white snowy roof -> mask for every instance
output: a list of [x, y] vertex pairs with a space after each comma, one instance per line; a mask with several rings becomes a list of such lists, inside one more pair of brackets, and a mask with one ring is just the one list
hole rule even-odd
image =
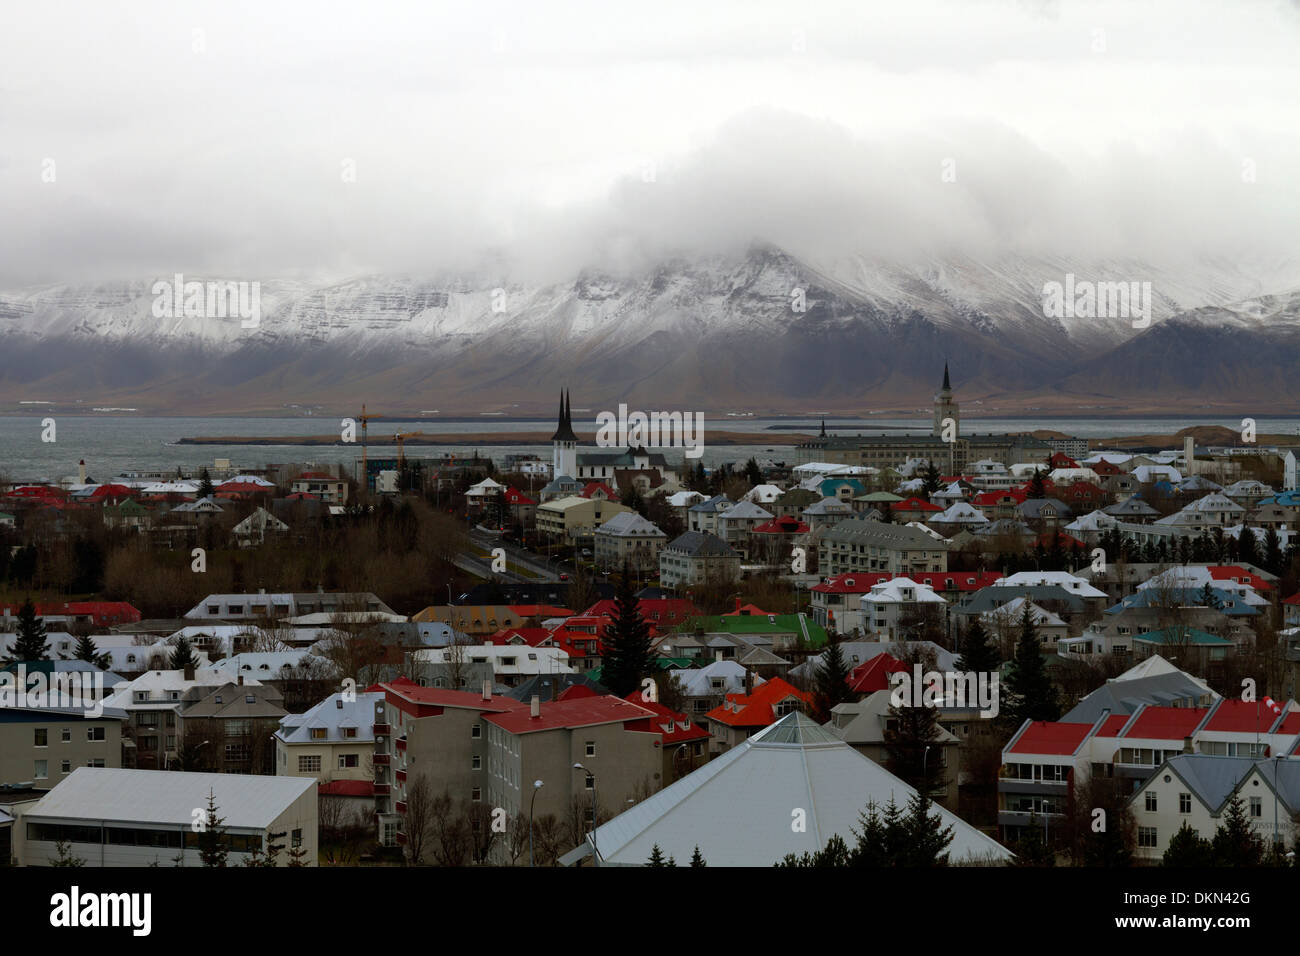
[[[981, 618], [987, 622], [1014, 622], [1019, 620], [1028, 599], [1024, 597], [1017, 597], [998, 608], [981, 614]], [[1030, 615], [1035, 624], [1040, 627], [1057, 627], [1066, 626], [1066, 622], [1057, 615], [1042, 608], [1029, 601]]]
[[958, 501], [939, 514], [933, 516], [929, 520], [936, 523], [967, 524], [986, 524], [990, 520], [983, 514], [966, 501]]
[[264, 829], [305, 793], [318, 786], [315, 777], [205, 773], [135, 769], [79, 767], [24, 814], [29, 818], [142, 823], [188, 828], [193, 821], [195, 808], [206, 808], [210, 792], [227, 829]]
[[[697, 844], [708, 865], [770, 867], [787, 854], [819, 851], [834, 834], [852, 845], [860, 814], [870, 802], [882, 807], [892, 801], [903, 809], [916, 791], [803, 714], [796, 711], [601, 826], [584, 843], [561, 859], [567, 865], [591, 854], [593, 843], [603, 862], [614, 865], [645, 865], [656, 843], [664, 854], [687, 861]], [[1008, 850], [947, 810], [937, 806], [932, 809], [954, 833], [948, 851], [951, 861], [1007, 861], [1013, 857]], [[793, 810], [803, 810], [804, 829], [791, 826]]]
[[[370, 742], [374, 741], [375, 704], [384, 700], [385, 694], [381, 692], [356, 692], [353, 700], [346, 700], [343, 693], [335, 693], [301, 714], [289, 714], [282, 718], [276, 736], [288, 744], [313, 743], [311, 730], [326, 730], [326, 741], [352, 740]], [[355, 737], [344, 737], [342, 729], [355, 729]]]
[[775, 485], [769, 484], [758, 484], [743, 497], [743, 500], [754, 502], [762, 504], [770, 503], [778, 499], [783, 493], [782, 489]]
[[1079, 517], [1065, 526], [1065, 530], [1083, 532], [1108, 530], [1118, 525], [1118, 520], [1101, 510], [1095, 510], [1091, 513]]
[[1023, 571], [1012, 574], [997, 581], [991, 586], [1031, 586], [1054, 585], [1059, 586], [1071, 593], [1087, 598], [1103, 598], [1108, 597], [1105, 592], [1095, 587], [1086, 580], [1064, 571]]
[[948, 603], [943, 597], [935, 593], [932, 587], [926, 584], [916, 582], [906, 577], [899, 577], [877, 583], [861, 599], [863, 604], [914, 603], [933, 603], [944, 604]]

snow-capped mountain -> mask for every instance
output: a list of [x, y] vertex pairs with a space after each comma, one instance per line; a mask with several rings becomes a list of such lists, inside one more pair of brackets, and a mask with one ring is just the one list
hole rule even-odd
[[[403, 277], [369, 276], [327, 285], [262, 278], [258, 327], [246, 329], [239, 316], [210, 318], [158, 315], [153, 280], [0, 292], [0, 400], [73, 399], [172, 411], [253, 411], [301, 401], [349, 408], [363, 401], [468, 412], [521, 403], [540, 411], [561, 382], [581, 391], [583, 404], [625, 401], [706, 409], [794, 410], [810, 407], [850, 410], [928, 402], [942, 361], [950, 361], [963, 398], [1055, 395], [1067, 406], [1071, 397], [1174, 401], [1214, 382], [1230, 382], [1236, 399], [1289, 401], [1282, 387], [1300, 330], [1300, 271], [1246, 269], [1218, 263], [1173, 273], [1126, 261], [1092, 264], [1008, 257], [986, 263], [957, 257], [912, 266], [862, 258], [808, 262], [758, 242], [737, 256], [680, 257], [631, 275], [590, 270], [563, 282], [526, 286], [498, 273]], [[1135, 329], [1132, 317], [1045, 316], [1043, 286], [1069, 274], [1082, 281], [1151, 283], [1151, 327]], [[229, 278], [185, 275], [187, 281]]]

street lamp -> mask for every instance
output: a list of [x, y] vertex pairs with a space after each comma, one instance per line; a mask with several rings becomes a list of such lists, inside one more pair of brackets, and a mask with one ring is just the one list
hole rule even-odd
[[591, 779], [592, 785], [592, 826], [593, 866], [599, 867], [599, 858], [596, 833], [597, 825], [597, 791], [595, 774], [586, 769], [582, 763], [574, 763], [573, 769], [582, 771]]
[[530, 844], [529, 848], [530, 856], [530, 868], [534, 866], [533, 820], [533, 810], [537, 793], [545, 784], [539, 779], [534, 781], [532, 795], [530, 801]]

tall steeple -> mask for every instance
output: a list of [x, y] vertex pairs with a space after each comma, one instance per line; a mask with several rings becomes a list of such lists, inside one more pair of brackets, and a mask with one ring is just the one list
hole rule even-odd
[[935, 395], [934, 401], [933, 424], [932, 433], [933, 437], [942, 437], [945, 419], [952, 419], [954, 427], [953, 435], [959, 434], [960, 417], [958, 404], [954, 399], [950, 381], [948, 365], [945, 361], [942, 389]]
[[572, 429], [571, 420], [571, 406], [566, 389], [561, 391], [559, 416], [557, 429], [551, 440], [555, 442], [577, 442], [577, 438]]
[[561, 476], [576, 478], [578, 470], [576, 448], [578, 440], [572, 428], [571, 415], [571, 399], [567, 390], [561, 391], [559, 419], [557, 429], [552, 438], [553, 448], [553, 461], [552, 480]]

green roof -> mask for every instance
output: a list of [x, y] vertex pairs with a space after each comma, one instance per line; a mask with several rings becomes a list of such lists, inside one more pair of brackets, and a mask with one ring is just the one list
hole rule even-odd
[[1172, 627], [1149, 632], [1136, 636], [1133, 640], [1147, 643], [1170, 644], [1179, 644], [1186, 643], [1205, 646], [1229, 646], [1233, 643], [1226, 639], [1195, 628], [1185, 627]]
[[103, 510], [114, 513], [120, 516], [147, 516], [150, 512], [133, 499], [128, 498], [118, 505], [107, 505]]
[[803, 635], [812, 647], [819, 647], [828, 641], [826, 630], [803, 614], [779, 614], [775, 615], [724, 615], [695, 617], [684, 623], [677, 631], [690, 633], [701, 629], [705, 632], [741, 635], [752, 634], [794, 633]]

